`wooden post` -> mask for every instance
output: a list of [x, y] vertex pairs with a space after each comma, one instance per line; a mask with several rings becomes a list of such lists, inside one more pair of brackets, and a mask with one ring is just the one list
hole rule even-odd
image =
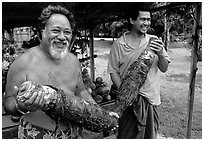
[[[165, 35], [164, 36], [164, 43], [165, 47], [164, 45], [166, 51], [167, 51], [168, 45], [168, 41], [169, 37], [168, 39], [169, 34], [168, 33], [167, 20], [167, 16], [166, 11], [168, 10], [165, 10], [164, 23], [164, 31]], [[165, 1], [166, 4], [164, 5], [168, 5], [167, 4]]]
[[94, 24], [90, 23], [89, 30], [89, 40], [90, 54], [90, 67], [91, 75], [90, 73], [92, 81], [92, 83], [95, 79], [95, 72], [94, 57], [94, 46], [93, 31], [93, 25]]
[[190, 139], [191, 137], [192, 123], [193, 109], [194, 101], [195, 85], [195, 81], [197, 69], [198, 69], [197, 66], [198, 59], [197, 58], [197, 53], [199, 42], [200, 24], [201, 8], [201, 4], [197, 3], [195, 3], [195, 13], [194, 30], [194, 40], [192, 54], [192, 58], [190, 74], [189, 90], [188, 101], [188, 107], [187, 124], [187, 139]]

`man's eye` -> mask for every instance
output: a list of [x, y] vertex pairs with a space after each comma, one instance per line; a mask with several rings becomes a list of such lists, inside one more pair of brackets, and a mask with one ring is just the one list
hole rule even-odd
[[64, 34], [68, 35], [72, 33], [71, 31], [64, 31]]
[[59, 33], [60, 31], [61, 30], [55, 29], [50, 30], [54, 33]]
[[148, 22], [152, 19], [148, 18], [140, 18], [140, 19], [142, 22], [147, 21]]

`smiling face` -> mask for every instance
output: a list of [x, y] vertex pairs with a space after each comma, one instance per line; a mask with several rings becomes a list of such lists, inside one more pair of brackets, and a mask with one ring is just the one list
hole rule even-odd
[[51, 57], [57, 60], [61, 60], [62, 59], [66, 56], [68, 52], [68, 48], [71, 42], [72, 37], [72, 33], [71, 26], [68, 20], [64, 15], [58, 14], [53, 14], [49, 19], [45, 27], [45, 30], [43, 31], [42, 44], [43, 47], [48, 53]]
[[137, 19], [133, 20], [134, 19], [130, 18], [130, 23], [133, 25], [132, 30], [138, 33], [139, 34], [143, 34], [147, 32], [150, 26], [151, 22], [150, 12], [143, 11], [139, 11], [139, 15], [138, 15]]

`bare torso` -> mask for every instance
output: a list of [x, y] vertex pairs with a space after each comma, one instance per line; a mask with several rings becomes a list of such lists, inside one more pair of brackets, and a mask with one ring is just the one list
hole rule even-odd
[[25, 53], [25, 57], [26, 59], [28, 55], [30, 57], [29, 58], [26, 63], [27, 65], [25, 70], [26, 79], [37, 83], [43, 85], [51, 85], [64, 90], [64, 91], [69, 92], [75, 93], [77, 89], [80, 76], [80, 69], [77, 60], [74, 55], [73, 56], [70, 52], [69, 54], [66, 59], [67, 60], [64, 60], [58, 64], [55, 63], [46, 56], [39, 47], [36, 47], [28, 51], [26, 55]]
[[[58, 88], [62, 89], [66, 93], [75, 95], [83, 89], [84, 89], [84, 85], [81, 79], [81, 71], [79, 63], [77, 59], [73, 54], [69, 53], [64, 60], [63, 60], [59, 63], [53, 62], [40, 47], [33, 47], [19, 57], [14, 63], [11, 68], [9, 76], [12, 76], [8, 79], [7, 88], [7, 93], [8, 97], [9, 95], [15, 98], [15, 96], [12, 92], [13, 88], [13, 86], [18, 86], [18, 87], [25, 81], [29, 80], [37, 83], [41, 85], [51, 85]], [[39, 110], [35, 112], [32, 112], [29, 114], [24, 115], [24, 119], [34, 125], [50, 130], [54, 130], [56, 125], [54, 121], [50, 118], [43, 112]]]

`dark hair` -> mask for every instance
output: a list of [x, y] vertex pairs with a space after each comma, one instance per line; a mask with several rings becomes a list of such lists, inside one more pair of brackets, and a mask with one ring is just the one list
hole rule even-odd
[[146, 13], [146, 11], [151, 13], [151, 10], [149, 5], [151, 4], [149, 4], [146, 2], [147, 3], [141, 2], [134, 2], [136, 3], [131, 3], [131, 4], [126, 14], [126, 17], [127, 19], [132, 18], [133, 20], [137, 19], [137, 18], [139, 15], [139, 11], [145, 11]]
[[46, 24], [48, 20], [52, 14], [61, 14], [68, 18], [69, 21], [72, 29], [73, 31], [75, 28], [75, 22], [73, 14], [68, 10], [66, 8], [59, 5], [48, 5], [47, 7], [43, 9], [41, 14], [39, 18], [40, 22], [41, 20], [40, 27], [42, 29], [44, 29]]

